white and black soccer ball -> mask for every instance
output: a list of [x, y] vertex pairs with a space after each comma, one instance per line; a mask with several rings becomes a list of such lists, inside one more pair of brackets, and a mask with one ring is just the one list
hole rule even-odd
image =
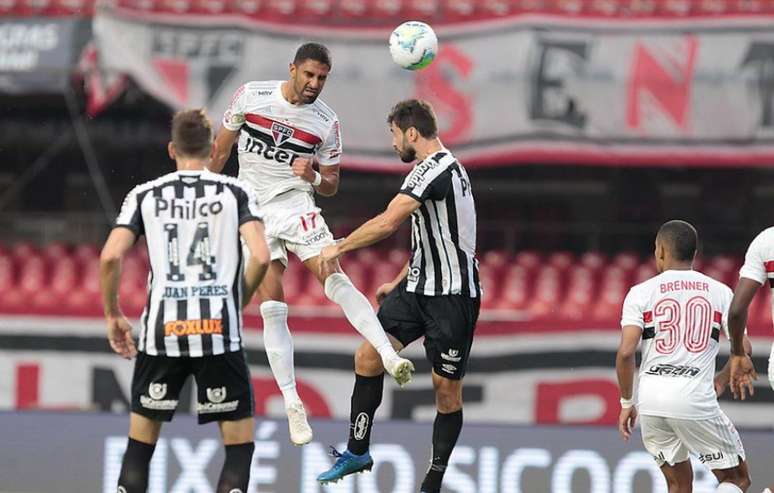
[[436, 35], [432, 28], [426, 23], [415, 21], [408, 21], [398, 26], [392, 33], [389, 40], [390, 53], [394, 62], [403, 68], [409, 70], [417, 70], [428, 66], [435, 59], [438, 48], [438, 43]]

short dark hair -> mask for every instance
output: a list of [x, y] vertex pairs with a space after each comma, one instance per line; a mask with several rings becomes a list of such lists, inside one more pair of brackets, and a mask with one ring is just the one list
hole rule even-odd
[[308, 60], [313, 60], [332, 68], [332, 61], [329, 49], [320, 43], [310, 42], [301, 45], [297, 50], [294, 57], [293, 64], [297, 66]]
[[410, 99], [399, 102], [395, 105], [390, 112], [387, 118], [387, 123], [396, 125], [401, 131], [405, 132], [408, 128], [414, 127], [423, 138], [431, 138], [436, 137], [438, 132], [435, 114], [431, 105], [426, 101], [415, 99]]
[[698, 234], [694, 226], [685, 221], [679, 220], [672, 220], [663, 224], [659, 230], [657, 237], [668, 249], [675, 259], [681, 261], [688, 261], [693, 260], [696, 253], [698, 244]]
[[192, 109], [177, 112], [173, 117], [171, 135], [176, 152], [183, 157], [202, 158], [208, 157], [211, 150], [212, 142], [212, 125], [204, 109]]

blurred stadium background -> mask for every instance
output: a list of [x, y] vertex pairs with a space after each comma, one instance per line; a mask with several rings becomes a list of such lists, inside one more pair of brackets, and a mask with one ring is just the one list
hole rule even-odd
[[[614, 364], [620, 306], [628, 287], [655, 274], [651, 253], [654, 233], [663, 221], [680, 217], [697, 225], [702, 241], [698, 269], [733, 286], [748, 242], [769, 224], [774, 191], [774, 2], [767, 0], [105, 0], [0, 0], [0, 313], [0, 492], [112, 491], [125, 435], [131, 364], [113, 355], [104, 339], [98, 291], [98, 252], [124, 195], [136, 184], [173, 169], [166, 155], [169, 122], [174, 109], [204, 105], [217, 123], [233, 91], [245, 80], [284, 79], [294, 48], [306, 39], [329, 44], [335, 63], [323, 97], [341, 117], [344, 142], [343, 179], [338, 195], [318, 201], [337, 236], [382, 210], [408, 170], [393, 157], [384, 117], [392, 103], [413, 95], [431, 100], [440, 116], [443, 140], [467, 165], [477, 198], [481, 273], [486, 293], [465, 394], [467, 423], [447, 483], [449, 492], [663, 492], [663, 479], [638, 442], [623, 445], [612, 430], [619, 410]], [[309, 274], [293, 261], [285, 278], [301, 393], [315, 419], [316, 441], [301, 451], [288, 446], [282, 407], [261, 346], [260, 318], [254, 305], [247, 311], [248, 349], [260, 422], [251, 491], [410, 492], [425, 465], [430, 426], [434, 410], [428, 367], [415, 347], [420, 376], [406, 390], [388, 386], [375, 433], [381, 467], [373, 474], [322, 489], [312, 479], [326, 462], [324, 446], [346, 437], [353, 351], [360, 340]], [[215, 427], [198, 429], [190, 418], [190, 397], [157, 453], [151, 492], [210, 492], [219, 466]], [[774, 392], [761, 380], [753, 400], [740, 404], [723, 395], [721, 406], [744, 432], [757, 493], [771, 480]], [[440, 56], [428, 69], [410, 74], [391, 64], [385, 40], [393, 27], [406, 19], [428, 21], [440, 35]], [[407, 228], [386, 243], [343, 259], [344, 268], [357, 286], [370, 295], [395, 274], [409, 254]], [[148, 254], [140, 243], [125, 262], [120, 303], [127, 314], [137, 318], [145, 299]], [[770, 295], [762, 289], [751, 308], [749, 326], [758, 370], [764, 372], [772, 339]], [[714, 491], [711, 478], [697, 471], [697, 492]], [[237, 174], [234, 155], [225, 171]]]

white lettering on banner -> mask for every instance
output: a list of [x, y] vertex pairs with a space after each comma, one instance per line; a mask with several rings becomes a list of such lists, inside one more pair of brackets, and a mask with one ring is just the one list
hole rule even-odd
[[59, 42], [57, 25], [53, 23], [43, 24], [11, 23], [0, 24], [0, 50], [8, 50], [29, 49], [39, 51], [43, 51], [50, 50], [56, 47]]
[[39, 57], [37, 52], [33, 51], [23, 51], [19, 52], [0, 52], [0, 71], [14, 71], [23, 72], [32, 70], [37, 66]]
[[482, 447], [479, 453], [479, 465], [478, 474], [479, 486], [477, 491], [480, 493], [498, 493], [497, 488], [497, 478], [499, 462], [499, 450], [494, 447]]
[[212, 493], [212, 489], [206, 476], [205, 472], [208, 465], [220, 445], [219, 441], [212, 439], [205, 439], [200, 442], [198, 448], [194, 451], [188, 439], [175, 438], [171, 439], [171, 446], [182, 470], [180, 475], [169, 493]]
[[[377, 444], [371, 446], [370, 451], [374, 460], [374, 466], [370, 474], [357, 475], [357, 493], [413, 493], [415, 485], [414, 469], [414, 462], [411, 455], [403, 446], [395, 444]], [[381, 491], [377, 482], [379, 469], [388, 464], [392, 465], [395, 479], [391, 489]]]
[[548, 450], [533, 448], [522, 448], [514, 451], [505, 461], [502, 467], [501, 481], [502, 489], [502, 493], [527, 493], [522, 490], [521, 485], [521, 477], [524, 470], [529, 467], [546, 468], [550, 465], [552, 458], [551, 454]]
[[276, 441], [269, 441], [270, 437], [275, 433], [277, 426], [276, 422], [265, 421], [257, 425], [255, 447], [252, 460], [250, 474], [250, 482], [248, 486], [247, 491], [251, 493], [272, 493], [268, 490], [260, 489], [258, 485], [275, 485], [277, 478], [277, 469], [276, 464], [267, 464], [265, 460], [275, 460], [279, 458], [280, 454], [280, 444]]
[[597, 452], [590, 450], [570, 450], [558, 459], [553, 471], [552, 480], [552, 493], [572, 493], [572, 479], [576, 470], [581, 469], [587, 470], [590, 476], [591, 489], [591, 493], [609, 493], [610, 485], [610, 471], [604, 458]]
[[[115, 493], [120, 473], [123, 458], [128, 440], [127, 436], [119, 437], [112, 436], [105, 439], [103, 478], [102, 493]], [[168, 459], [167, 439], [161, 438], [157, 442], [150, 465], [148, 489], [148, 493], [166, 493]]]
[[457, 467], [458, 465], [469, 466], [475, 463], [476, 457], [476, 453], [473, 447], [457, 445], [452, 453], [444, 477], [444, 486], [453, 490], [459, 493], [463, 493], [477, 491], [475, 482], [472, 478]]

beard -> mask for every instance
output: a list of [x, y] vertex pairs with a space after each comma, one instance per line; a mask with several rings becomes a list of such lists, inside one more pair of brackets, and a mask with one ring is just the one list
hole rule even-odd
[[413, 162], [416, 158], [416, 150], [411, 146], [407, 146], [402, 150], [398, 152], [400, 158], [402, 162], [407, 163]]

